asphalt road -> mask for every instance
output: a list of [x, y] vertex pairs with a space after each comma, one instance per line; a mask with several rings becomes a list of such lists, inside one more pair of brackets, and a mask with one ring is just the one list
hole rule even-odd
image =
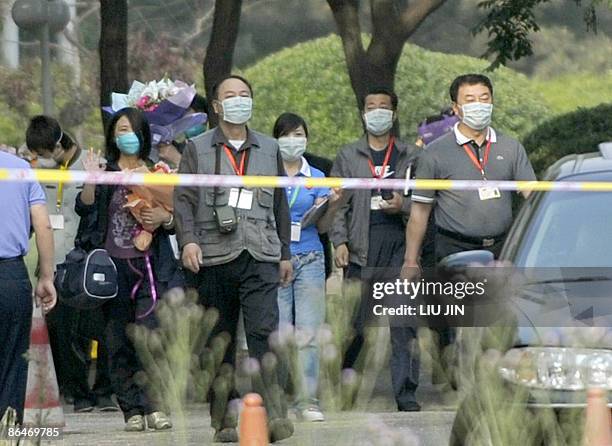
[[[302, 446], [368, 445], [421, 446], [443, 446], [447, 444], [455, 412], [456, 394], [441, 391], [430, 384], [428, 372], [425, 367], [421, 374], [421, 384], [417, 396], [423, 407], [422, 412], [395, 412], [387, 368], [383, 370], [376, 381], [372, 399], [364, 410], [345, 412], [326, 412], [326, 421], [318, 423], [295, 422], [295, 436], [276, 444]], [[172, 431], [161, 432], [127, 433], [123, 431], [123, 416], [119, 413], [102, 413], [74, 414], [71, 407], [65, 406], [66, 424], [63, 441], [49, 444], [78, 445], [123, 445], [146, 446], [168, 445], [189, 446], [212, 444], [212, 431], [208, 414], [208, 406], [204, 404], [189, 404], [185, 412], [184, 427], [180, 426], [181, 420], [173, 416], [175, 427]]]
[[[312, 445], [320, 446], [345, 445], [404, 445], [441, 446], [447, 444], [454, 413], [450, 411], [426, 411], [417, 413], [380, 412], [376, 413], [350, 412], [327, 413], [327, 421], [319, 423], [296, 423], [294, 436], [276, 444], [301, 446]], [[103, 414], [99, 413], [81, 414], [67, 413], [63, 442], [57, 442], [52, 444], [77, 445], [125, 445], [144, 446], [167, 445], [211, 445], [213, 432], [210, 428], [207, 405], [193, 405], [188, 408], [186, 415], [186, 430], [176, 429], [164, 432], [130, 433], [123, 432], [123, 420], [120, 414]]]

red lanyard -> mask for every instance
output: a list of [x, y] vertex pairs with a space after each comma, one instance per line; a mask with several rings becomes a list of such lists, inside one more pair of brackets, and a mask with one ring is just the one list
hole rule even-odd
[[484, 169], [488, 162], [491, 146], [491, 140], [488, 140], [486, 146], [483, 160], [482, 164], [480, 161], [474, 154], [470, 147], [466, 144], [463, 145], [464, 150], [472, 162], [475, 166], [481, 173], [484, 179], [486, 179], [485, 173]]
[[243, 176], [245, 172], [244, 173], [245, 164], [245, 160], [247, 156], [246, 149], [242, 154], [240, 162], [240, 166], [238, 167], [235, 157], [232, 151], [224, 144], [224, 149], [227, 156], [236, 174], [236, 175]]
[[377, 174], [375, 167], [371, 159], [368, 159], [368, 163], [371, 171], [374, 178], [379, 179], [383, 178], [385, 174], [387, 165], [388, 165], [393, 150], [394, 144], [394, 137], [391, 137], [389, 143], [380, 173], [381, 174]]

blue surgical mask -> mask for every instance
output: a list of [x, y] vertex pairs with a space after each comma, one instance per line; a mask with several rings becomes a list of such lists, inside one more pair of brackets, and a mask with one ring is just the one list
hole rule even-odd
[[252, 112], [252, 98], [248, 97], [237, 96], [226, 99], [221, 102], [223, 110], [223, 120], [229, 123], [240, 125], [246, 123], [251, 118]]
[[481, 131], [485, 129], [490, 125], [493, 107], [493, 105], [489, 103], [473, 102], [461, 106], [463, 116], [462, 117], [463, 123], [472, 129], [477, 131]]
[[393, 110], [378, 108], [363, 114], [367, 132], [376, 136], [380, 136], [389, 132], [393, 125]]
[[192, 138], [201, 134], [205, 132], [206, 131], [206, 127], [202, 124], [197, 124], [187, 129], [184, 133], [186, 138]]
[[139, 153], [140, 149], [140, 141], [137, 136], [134, 132], [130, 132], [116, 137], [116, 144], [120, 151], [126, 155], [135, 155]]

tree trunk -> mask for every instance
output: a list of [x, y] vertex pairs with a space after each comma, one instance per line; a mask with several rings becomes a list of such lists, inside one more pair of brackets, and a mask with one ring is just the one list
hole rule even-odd
[[[405, 42], [416, 30], [425, 18], [443, 4], [447, 0], [416, 0], [403, 7], [393, 0], [370, 0], [370, 5], [372, 21], [372, 38], [367, 50], [363, 47], [359, 18], [359, 0], [327, 0], [333, 14], [343, 46], [349, 76], [358, 107], [361, 108], [366, 93], [370, 87], [379, 87], [393, 89], [397, 67]], [[399, 125], [396, 125], [396, 132], [399, 133]]]
[[[127, 92], [129, 87], [128, 82], [127, 28], [128, 7], [127, 0], [100, 0], [101, 28], [99, 44], [100, 68], [100, 106], [111, 106], [111, 92]], [[102, 112], [102, 121], [104, 129], [109, 118], [106, 113]]]
[[[216, 0], [213, 23], [211, 34], [203, 64], [203, 68], [206, 93], [209, 103], [213, 100], [212, 90], [215, 84], [231, 73], [233, 62], [233, 55], [238, 35], [242, 4], [242, 0]], [[212, 110], [212, 105], [209, 109], [209, 125], [211, 128], [217, 126], [217, 117]]]

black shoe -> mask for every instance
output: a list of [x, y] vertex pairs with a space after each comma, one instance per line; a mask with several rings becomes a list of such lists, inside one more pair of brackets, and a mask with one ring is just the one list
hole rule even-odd
[[270, 438], [270, 442], [273, 443], [288, 438], [292, 436], [294, 432], [294, 427], [292, 422], [287, 418], [279, 418], [272, 420], [268, 423], [268, 427]]
[[85, 399], [78, 399], [80, 400], [75, 400], [74, 405], [74, 412], [77, 413], [87, 413], [93, 411], [94, 407], [94, 405], [91, 400]]
[[98, 409], [102, 412], [117, 412], [120, 410], [116, 403], [114, 402], [110, 396], [101, 396], [97, 398], [97, 402], [96, 405]]
[[411, 402], [400, 405], [398, 405], [398, 411], [403, 412], [417, 412], [421, 410], [421, 406], [415, 401], [416, 402]]
[[239, 439], [238, 438], [238, 434], [236, 428], [224, 428], [215, 432], [213, 439], [213, 443], [238, 443]]

